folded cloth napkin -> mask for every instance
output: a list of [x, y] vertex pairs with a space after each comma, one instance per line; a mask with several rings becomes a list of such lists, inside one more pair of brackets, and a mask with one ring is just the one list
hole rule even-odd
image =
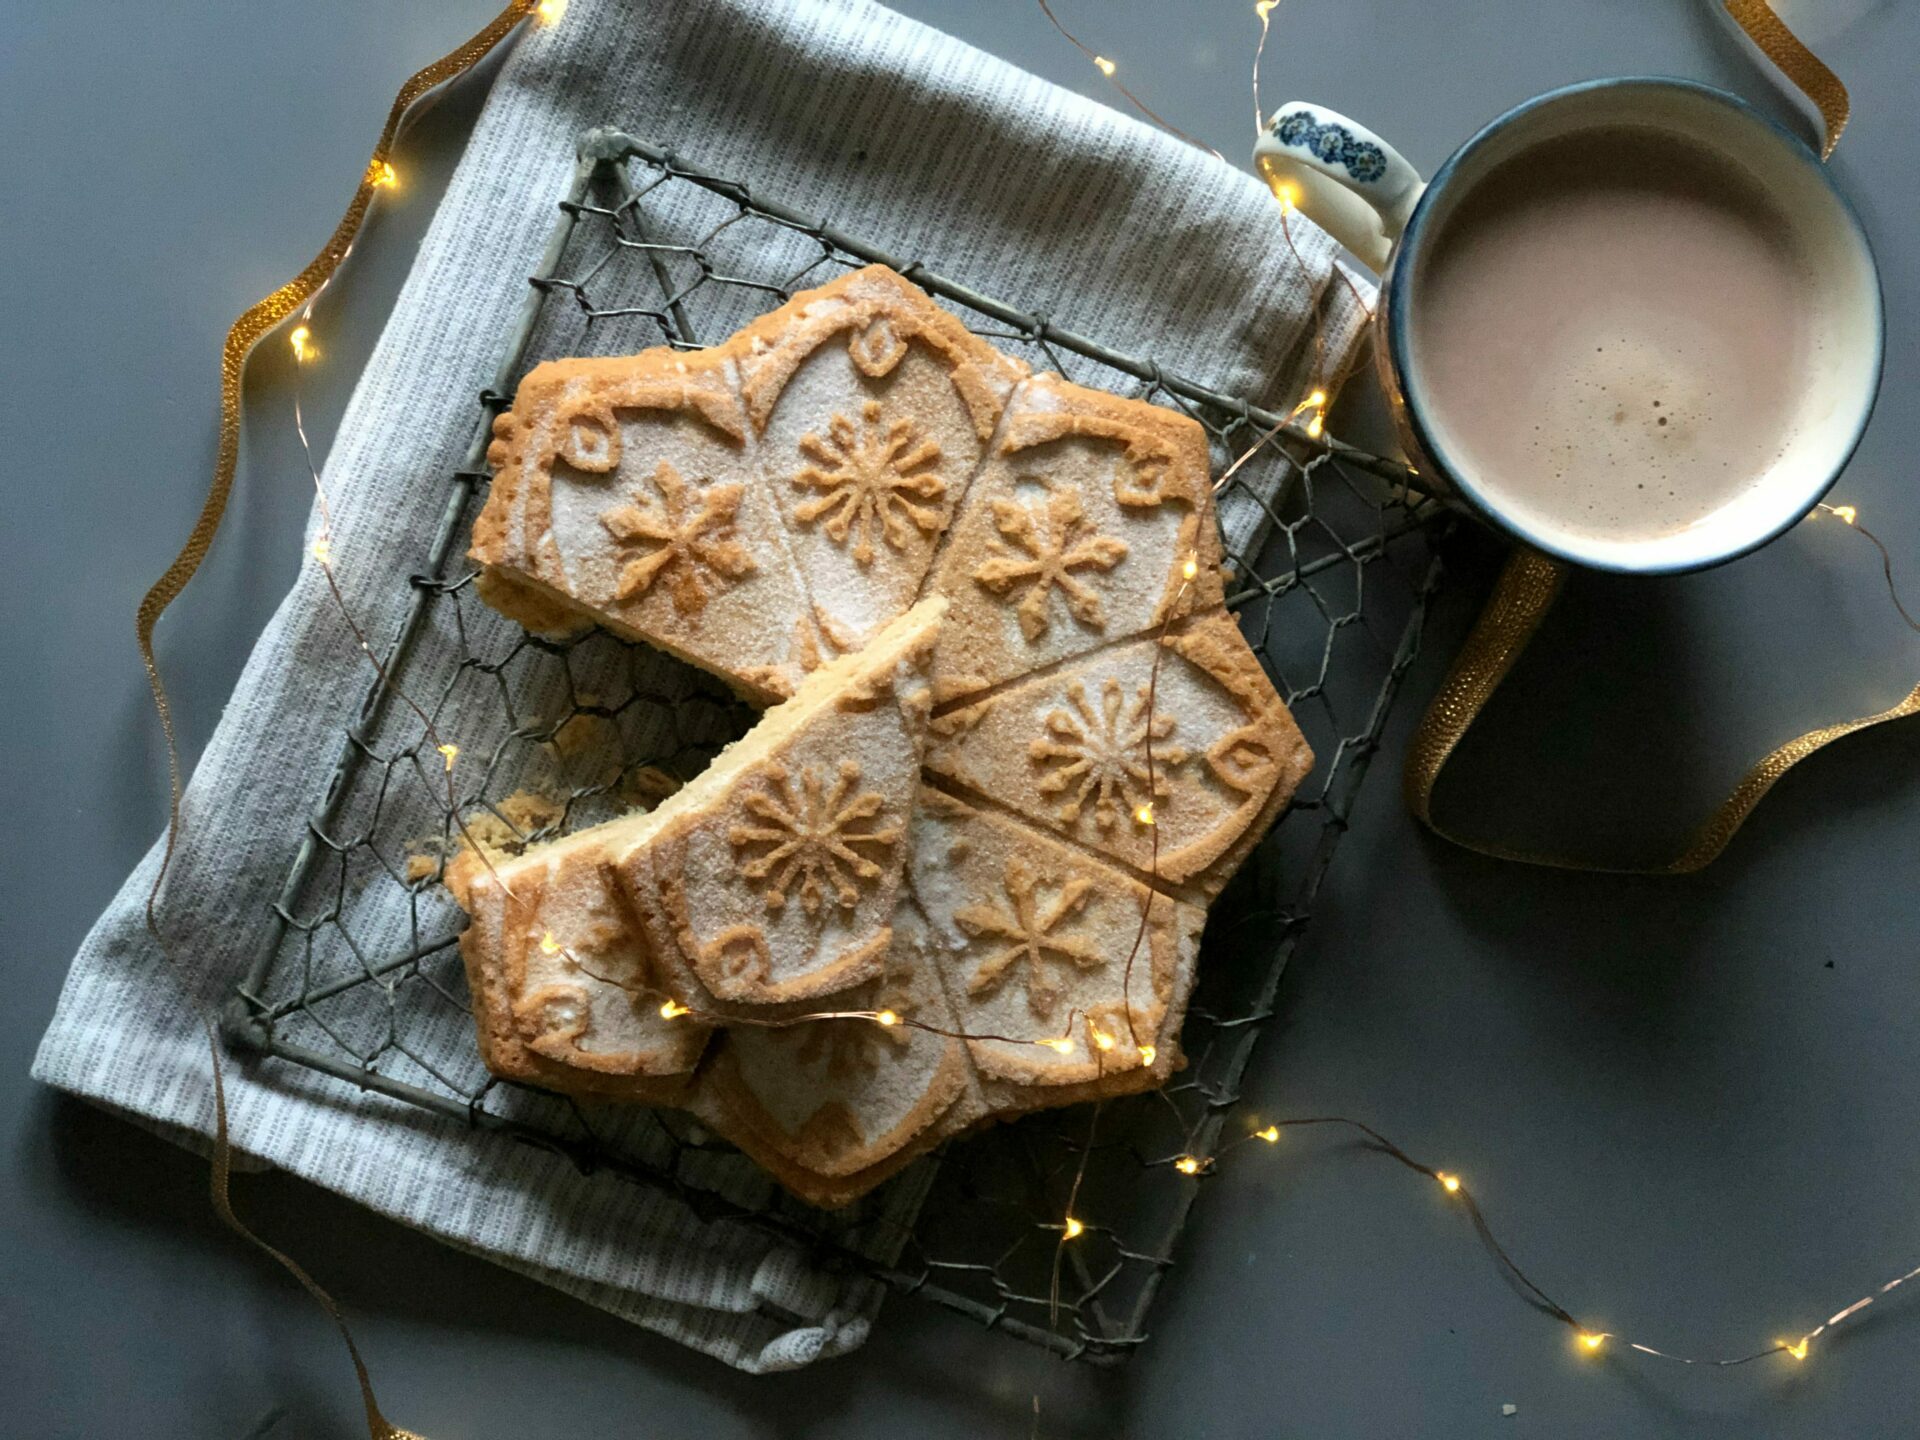
[[[504, 65], [385, 330], [347, 409], [326, 467], [337, 576], [370, 634], [389, 634], [475, 420], [474, 395], [486, 385], [551, 228], [583, 131], [612, 124], [1063, 325], [1234, 393], [1289, 404], [1313, 379], [1312, 311], [1319, 305], [1334, 356], [1347, 351], [1362, 319], [1346, 285], [1330, 283], [1335, 249], [1308, 224], [1295, 227], [1299, 255], [1278, 242], [1274, 204], [1252, 177], [1118, 113], [1063, 91], [873, 4], [822, 0], [572, 0], [561, 24], [528, 29]], [[247, 1153], [751, 1371], [793, 1368], [860, 1345], [881, 1298], [874, 1282], [830, 1272], [752, 1228], [699, 1219], [672, 1198], [272, 1059], [234, 1067], [228, 1082], [234, 1144]], [[141, 914], [159, 856], [150, 852], [82, 945], [34, 1065], [36, 1077], [177, 1135], [206, 1136], [213, 1123], [208, 1057], [188, 1002], [217, 1008], [269, 935], [270, 905], [368, 677], [310, 565], [263, 634], [185, 795], [182, 840], [161, 909], [181, 987], [166, 982]], [[357, 921], [386, 939], [406, 935], [406, 893], [391, 884], [372, 891]], [[892, 1219], [910, 1221], [917, 1191], [897, 1189]], [[456, 1015], [444, 1042], [472, 1051]]]

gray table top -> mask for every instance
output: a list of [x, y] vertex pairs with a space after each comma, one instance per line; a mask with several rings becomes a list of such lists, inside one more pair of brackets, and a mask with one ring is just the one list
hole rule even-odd
[[[283, 1406], [274, 1436], [357, 1434], [350, 1371], [320, 1311], [215, 1222], [201, 1162], [25, 1078], [72, 948], [156, 830], [164, 772], [130, 628], [134, 602], [186, 534], [213, 451], [216, 349], [230, 317], [301, 265], [333, 223], [391, 94], [407, 71], [477, 27], [495, 0], [210, 3], [188, 8], [77, 3], [10, 7], [0, 21], [0, 227], [13, 541], [0, 580], [13, 820], [0, 873], [8, 994], [0, 1025], [0, 1108], [12, 1162], [0, 1174], [0, 1385], [10, 1434], [238, 1437]], [[1919, 1258], [1920, 977], [1920, 729], [1860, 736], [1786, 780], [1720, 864], [1685, 882], [1622, 880], [1518, 870], [1445, 847], [1415, 829], [1384, 769], [1370, 785], [1246, 1088], [1264, 1106], [1352, 1113], [1471, 1178], [1506, 1240], [1540, 1280], [1598, 1322], [1715, 1354], [1798, 1333]], [[799, 1375], [751, 1380], [280, 1175], [243, 1180], [241, 1202], [268, 1238], [291, 1245], [350, 1308], [390, 1412], [431, 1437], [580, 1433], [727, 1436], [1778, 1436], [1911, 1433], [1920, 1417], [1920, 1294], [1878, 1308], [1809, 1358], [1710, 1373], [1611, 1352], [1589, 1359], [1517, 1297], [1433, 1187], [1351, 1146], [1306, 1136], [1211, 1183], [1148, 1349], [1121, 1375], [1067, 1367], [913, 1302], [894, 1302], [864, 1353]], [[1673, 836], [1759, 752], [1813, 723], [1884, 706], [1915, 682], [1917, 646], [1891, 616], [1868, 549], [1836, 526], [1804, 526], [1755, 559], [1681, 582], [1577, 582], [1448, 784], [1451, 806], [1510, 836], [1650, 848]], [[1349, 109], [1429, 170], [1483, 118], [1552, 84], [1607, 73], [1681, 73], [1724, 84], [1808, 127], [1709, 0], [1663, 4], [1282, 0], [1265, 92]], [[1920, 587], [1920, 414], [1907, 401], [1920, 377], [1920, 150], [1909, 105], [1920, 10], [1883, 0], [1781, 6], [1852, 87], [1859, 117], [1833, 164], [1879, 250], [1891, 326], [1884, 397], [1838, 498], [1858, 504]], [[243, 483], [208, 570], [163, 629], [188, 751], [206, 737], [256, 632], [293, 575], [306, 503], [277, 353], [255, 366]], [[1238, 158], [1248, 147], [1251, 3], [1068, 0], [1059, 8], [1173, 121]], [[375, 220], [315, 378], [321, 444], [385, 313], [483, 92], [463, 84], [418, 127], [403, 152], [409, 188]], [[1100, 77], [1021, 0], [912, 0], [902, 8], [1069, 86], [1106, 96]], [[1396, 756], [1486, 584], [1491, 551], [1462, 565], [1387, 742]]]

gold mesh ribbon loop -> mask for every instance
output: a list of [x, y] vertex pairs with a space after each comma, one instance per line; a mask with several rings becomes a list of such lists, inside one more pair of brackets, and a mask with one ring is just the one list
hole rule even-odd
[[[197, 520], [183, 548], [139, 603], [135, 618], [138, 644], [165, 739], [170, 782], [168, 820], [163, 855], [146, 901], [146, 927], [165, 956], [171, 955], [161, 932], [155, 906], [178, 843], [182, 779], [176, 732], [152, 640], [157, 621], [197, 573], [223, 521], [235, 476], [239, 450], [242, 388], [246, 361], [256, 343], [315, 296], [342, 264], [361, 228], [376, 191], [388, 177], [393, 144], [406, 113], [428, 92], [468, 71], [507, 38], [534, 7], [537, 0], [515, 0], [487, 26], [455, 50], [412, 75], [399, 90], [353, 198], [326, 245], [296, 277], [247, 309], [228, 331], [221, 354], [220, 431], [213, 476]], [[229, 1193], [232, 1154], [221, 1058], [213, 1024], [201, 1015], [211, 1054], [216, 1122], [209, 1195], [222, 1222], [284, 1267], [329, 1315], [346, 1343], [360, 1388], [370, 1440], [423, 1440], [417, 1433], [392, 1425], [379, 1410], [368, 1371], [337, 1303], [299, 1263], [252, 1231], [233, 1209]]]
[[536, 0], [515, 0], [490, 23], [457, 49], [412, 75], [399, 90], [356, 191], [330, 238], [310, 263], [294, 278], [248, 308], [232, 325], [223, 344], [220, 368], [220, 426], [214, 472], [200, 513], [182, 549], [140, 602], [136, 612], [137, 641], [165, 738], [170, 782], [168, 828], [161, 866], [148, 899], [148, 924], [152, 927], [154, 902], [176, 848], [182, 778], [171, 708], [152, 645], [156, 622], [197, 573], [223, 521], [236, 472], [240, 441], [242, 388], [246, 361], [257, 342], [300, 308], [330, 280], [352, 246], [389, 165], [393, 145], [404, 116], [423, 95], [471, 69], [504, 39], [535, 6]]
[[1754, 43], [1816, 106], [1824, 124], [1823, 160], [1831, 156], [1850, 120], [1850, 99], [1844, 83], [1784, 23], [1766, 0], [1724, 0], [1724, 8]]
[[1431, 815], [1432, 793], [1445, 763], [1525, 649], [1557, 597], [1566, 574], [1564, 565], [1525, 548], [1511, 555], [1492, 594], [1415, 734], [1403, 774], [1405, 801], [1416, 818], [1449, 842], [1490, 857], [1548, 867], [1598, 873], [1673, 875], [1695, 872], [1715, 860], [1768, 791], [1794, 764], [1847, 735], [1920, 712], [1920, 685], [1895, 705], [1877, 713], [1811, 730], [1776, 748], [1752, 767], [1722, 803], [1696, 828], [1678, 857], [1661, 865], [1629, 866], [1552, 856], [1462, 837], [1443, 828]]
[[[1696, 828], [1682, 852], [1664, 865], [1626, 866], [1549, 856], [1458, 836], [1441, 827], [1432, 816], [1432, 793], [1441, 769], [1534, 635], [1561, 589], [1565, 567], [1539, 553], [1521, 548], [1511, 556], [1463, 648], [1423, 718], [1409, 750], [1403, 777], [1405, 801], [1415, 817], [1444, 839], [1478, 853], [1524, 863], [1588, 872], [1673, 875], [1698, 871], [1717, 857], [1776, 781], [1800, 761], [1844, 736], [1920, 712], [1920, 685], [1886, 711], [1810, 730], [1772, 751], [1749, 770], [1728, 797]], [[1786, 26], [1765, 0], [1724, 0], [1725, 8], [1761, 50], [1818, 107], [1826, 129], [1822, 158], [1830, 156], [1849, 120], [1850, 104], [1845, 85]]]
[[358, 1379], [370, 1440], [425, 1440], [416, 1433], [391, 1424], [379, 1409], [369, 1373], [342, 1312], [336, 1301], [298, 1262], [251, 1230], [233, 1209], [229, 1191], [232, 1150], [229, 1136], [222, 1061], [214, 1030], [202, 1020], [211, 1055], [216, 1119], [216, 1134], [211, 1161], [210, 1198], [219, 1217], [231, 1229], [285, 1268], [330, 1317], [346, 1345]]

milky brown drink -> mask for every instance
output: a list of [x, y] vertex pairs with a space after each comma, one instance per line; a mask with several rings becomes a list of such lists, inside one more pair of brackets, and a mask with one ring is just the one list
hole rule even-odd
[[1767, 476], [1794, 436], [1819, 346], [1815, 287], [1786, 217], [1759, 184], [1721, 157], [1668, 133], [1620, 127], [1580, 131], [1538, 144], [1498, 165], [1458, 198], [1414, 279], [1419, 301], [1410, 310], [1413, 369], [1424, 418], [1456, 471], [1522, 531], [1551, 540], [1652, 540], [1700, 524]]

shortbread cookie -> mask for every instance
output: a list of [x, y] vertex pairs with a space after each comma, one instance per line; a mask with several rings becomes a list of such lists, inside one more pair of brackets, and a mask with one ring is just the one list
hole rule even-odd
[[1311, 752], [1230, 618], [1216, 610], [1168, 633], [1115, 645], [1011, 684], [935, 719], [930, 771], [963, 785], [966, 791], [1170, 884], [1214, 894], [1309, 769]]
[[590, 830], [532, 849], [525, 856], [492, 860], [482, 852], [467, 851], [448, 868], [447, 883], [472, 919], [461, 939], [482, 1059], [496, 1075], [559, 1089], [665, 1102], [681, 1099], [711, 1031], [706, 1025], [664, 1018], [659, 1008], [668, 995], [626, 896], [605, 863], [604, 837]]
[[815, 1000], [877, 977], [885, 967], [890, 936], [888, 923], [901, 882], [929, 715], [931, 654], [947, 602], [932, 596], [884, 628], [868, 646], [811, 674], [796, 693], [651, 816], [643, 834], [627, 839], [611, 859], [682, 1002], [706, 1014], [734, 1005], [767, 1006]]
[[551, 630], [583, 615], [721, 675], [761, 704], [784, 697], [823, 656], [856, 649], [916, 599], [942, 536], [1026, 367], [994, 351], [918, 290], [884, 267], [867, 267], [802, 296], [713, 349], [688, 354], [661, 348], [631, 357], [551, 361], [532, 370], [495, 426], [492, 492], [475, 528], [472, 557], [483, 565], [484, 598], [531, 628]]
[[766, 704], [790, 694], [821, 648], [802, 582], [785, 547], [783, 524], [748, 452], [747, 424], [731, 362], [723, 349], [684, 355], [663, 349], [625, 359], [548, 361], [524, 378], [512, 410], [498, 417], [488, 458], [495, 475], [487, 503], [475, 525], [471, 556], [485, 567], [485, 598], [531, 628], [546, 630], [577, 613], [628, 637], [640, 638], [731, 680], [747, 697]]
[[1156, 629], [1172, 617], [1218, 607], [1222, 600], [1218, 531], [1213, 519], [1206, 440], [1197, 423], [1162, 409], [1037, 375], [1015, 393], [992, 457], [970, 490], [928, 588], [951, 598], [955, 609], [937, 660], [936, 698], [943, 701]]
[[[1005, 1115], [1156, 1086], [1181, 1064], [1178, 1041], [1206, 908], [1304, 777], [1312, 757], [1280, 698], [1226, 609], [1205, 431], [1178, 412], [1025, 372], [892, 271], [870, 266], [795, 298], [710, 351], [550, 363], [533, 371], [497, 427], [494, 488], [474, 533], [485, 598], [533, 626], [597, 621], [702, 665], [761, 703], [794, 696], [662, 808], [530, 851], [501, 870], [565, 878], [507, 904], [463, 860], [451, 880], [475, 921], [464, 941], [486, 1060], [497, 1072], [567, 1091], [627, 1094], [684, 1105], [814, 1204], [843, 1205], [946, 1138]], [[539, 942], [577, 923], [602, 953], [585, 978]], [[619, 1011], [624, 976], [643, 976], [648, 1000]], [[600, 933], [589, 895], [623, 922]]]
[[903, 898], [892, 919], [893, 945], [883, 975], [837, 1000], [837, 1007], [865, 1014], [776, 1028], [736, 1024], [718, 1041], [691, 1105], [695, 1113], [777, 1175], [787, 1187], [818, 1205], [842, 1205], [948, 1137], [978, 1122], [988, 1113], [935, 966], [926, 955], [926, 926], [911, 901]]
[[918, 596], [934, 555], [996, 431], [1007, 398], [1027, 367], [995, 351], [917, 289], [884, 267], [868, 267], [803, 296], [741, 332], [728, 346], [737, 355], [745, 410], [754, 429], [761, 470], [810, 594], [821, 631], [837, 649], [856, 648]]
[[1206, 912], [1148, 888], [1108, 864], [1044, 838], [1026, 827], [929, 789], [916, 812], [909, 884], [930, 929], [927, 944], [944, 979], [949, 1002], [991, 1109], [1002, 1112], [1062, 1103], [1062, 1094], [1122, 1094], [1158, 1084], [1183, 1063], [1177, 1041]]
[[496, 1073], [558, 1088], [675, 1097], [706, 1042], [705, 1017], [731, 1001], [769, 1003], [811, 998], [876, 978], [887, 963], [891, 916], [901, 885], [925, 734], [931, 654], [945, 603], [934, 597], [895, 621], [864, 650], [820, 669], [703, 773], [652, 811], [631, 814], [499, 861], [468, 851], [450, 868], [448, 883], [473, 920], [461, 937], [483, 1057]]

